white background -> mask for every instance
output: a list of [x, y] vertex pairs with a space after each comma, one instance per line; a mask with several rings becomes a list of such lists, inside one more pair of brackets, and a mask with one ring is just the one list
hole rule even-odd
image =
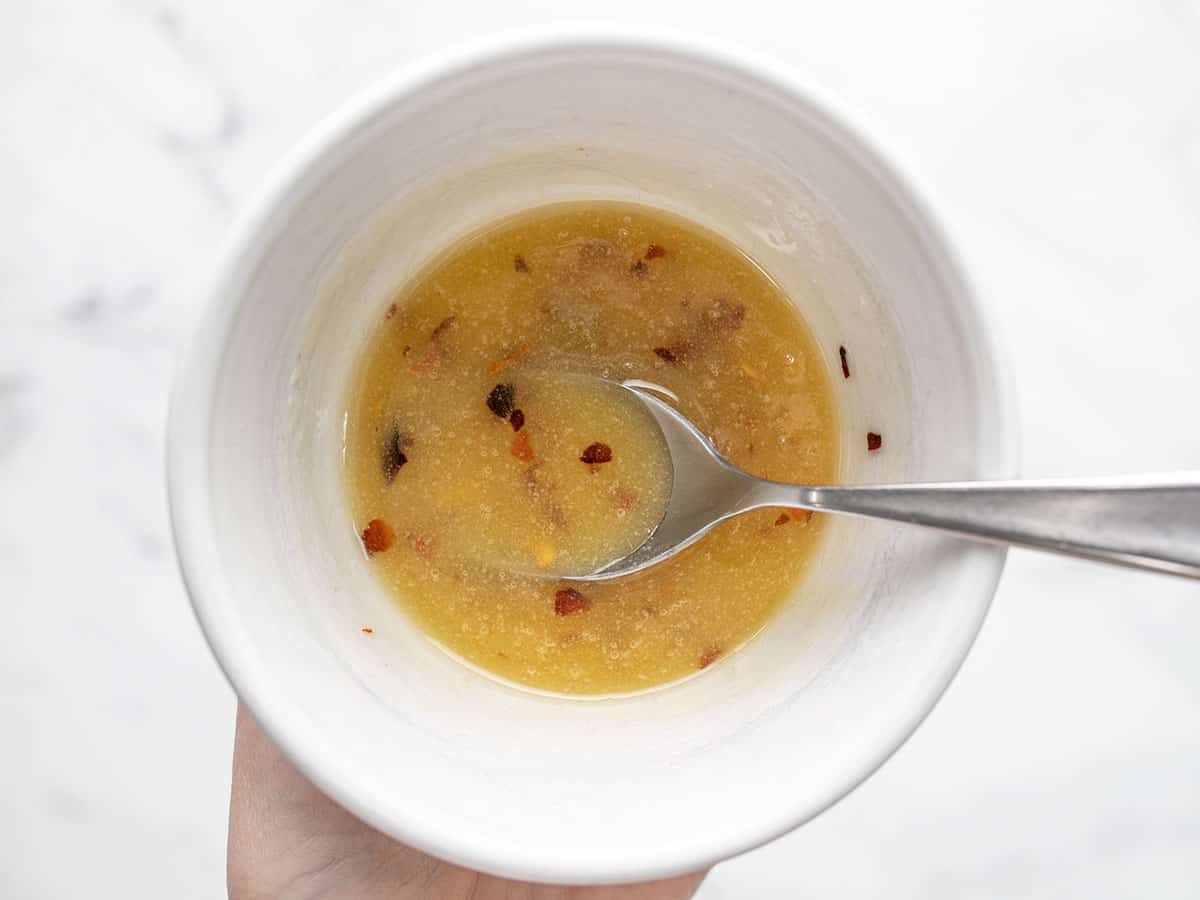
[[[232, 218], [284, 150], [355, 91], [416, 55], [505, 26], [591, 17], [685, 27], [739, 41], [792, 62], [854, 105], [928, 192], [962, 245], [1006, 332], [1020, 388], [1027, 476], [1200, 468], [1200, 0], [945, 0], [941, 2], [610, 0], [602, 6], [527, 0], [415, 3], [362, 0], [165, 1], [5, 0], [0, 7], [0, 830], [0, 898], [215, 898], [221, 896], [233, 698], [199, 636], [174, 569], [166, 523], [162, 471], [164, 411], [173, 359], [199, 313], [205, 279]], [[987, 626], [960, 676], [919, 734], [857, 793], [791, 837], [716, 869], [701, 898], [1200, 898], [1200, 588], [1197, 584], [1014, 552]]]

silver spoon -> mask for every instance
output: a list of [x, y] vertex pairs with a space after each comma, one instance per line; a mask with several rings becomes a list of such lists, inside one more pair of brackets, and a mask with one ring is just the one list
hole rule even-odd
[[640, 571], [670, 558], [725, 520], [749, 510], [766, 507], [792, 507], [898, 521], [931, 527], [972, 539], [1034, 548], [1200, 579], [1200, 472], [1166, 475], [1056, 481], [965, 482], [900, 485], [820, 486], [787, 484], [756, 478], [731, 465], [690, 421], [653, 392], [654, 385], [629, 380], [620, 385], [644, 404], [663, 432], [673, 467], [672, 491], [663, 518], [652, 534], [635, 551], [589, 574], [569, 577], [583, 581], [607, 580]]

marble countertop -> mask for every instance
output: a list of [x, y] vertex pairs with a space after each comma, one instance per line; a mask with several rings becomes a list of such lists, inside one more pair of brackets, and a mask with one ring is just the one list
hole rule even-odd
[[[206, 899], [221, 896], [233, 698], [194, 625], [169, 549], [162, 475], [164, 416], [172, 360], [198, 314], [207, 273], [232, 217], [276, 159], [322, 116], [394, 66], [461, 38], [527, 22], [571, 20], [566, 4], [534, 0], [416, 4], [377, 0], [262, 2], [15, 0], [0, 7], [0, 588], [5, 618], [0, 633], [0, 896], [21, 900], [81, 897]], [[924, 185], [961, 242], [1005, 328], [1018, 375], [1028, 476], [1197, 468], [1200, 306], [1200, 4], [1195, 0], [839, 2], [705, 4], [611, 0], [602, 9], [608, 19], [690, 27], [785, 57], [855, 105]], [[949, 693], [916, 736], [859, 791], [799, 832], [715, 870], [700, 898], [1189, 898], [1200, 893], [1200, 585], [1016, 552], [977, 646]]]

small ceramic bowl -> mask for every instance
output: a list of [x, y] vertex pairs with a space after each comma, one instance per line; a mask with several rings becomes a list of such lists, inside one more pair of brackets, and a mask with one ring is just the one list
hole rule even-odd
[[[200, 623], [237, 693], [287, 755], [323, 790], [369, 823], [405, 842], [463, 865], [521, 879], [578, 883], [627, 882], [696, 870], [792, 830], [846, 794], [898, 748], [945, 690], [981, 625], [1003, 565], [1004, 551], [896, 525], [835, 520], [794, 601], [744, 649], [682, 685], [602, 702], [553, 698], [509, 688], [452, 660], [412, 626], [365, 570], [341, 486], [340, 453], [347, 384], [354, 363], [393, 292], [431, 256], [488, 221], [538, 204], [590, 198], [629, 200], [677, 212], [726, 236], [760, 263], [793, 298], [824, 348], [839, 400], [845, 483], [1014, 476], [1014, 415], [992, 336], [950, 243], [904, 179], [836, 104], [773, 64], [673, 36], [571, 30], [523, 32], [461, 50], [393, 77], [320, 129], [289, 159], [241, 224], [223, 261], [200, 333], [178, 376], [170, 423], [169, 472], [172, 518], [181, 565]], [[883, 434], [882, 450], [867, 452], [867, 431]], [[851, 378], [840, 373], [838, 347], [847, 347]]]

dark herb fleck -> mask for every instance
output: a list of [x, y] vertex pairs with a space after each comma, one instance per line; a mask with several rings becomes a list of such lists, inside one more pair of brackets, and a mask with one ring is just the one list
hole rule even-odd
[[529, 268], [522, 255], [516, 255], [514, 259], [514, 268], [517, 273], [529, 273]]
[[670, 364], [675, 364], [678, 360], [674, 351], [670, 347], [657, 347], [652, 351], [661, 359]]
[[646, 275], [650, 269], [643, 260], [639, 259], [631, 267], [631, 272], [640, 277]]
[[510, 415], [509, 420], [514, 432], [520, 431], [525, 423], [525, 417], [523, 411], [519, 409], [514, 409]]
[[839, 353], [842, 372], [845, 379], [850, 379], [850, 371], [848, 362], [847, 351], [844, 346], [839, 346]]
[[384, 318], [391, 319], [397, 312], [398, 308], [397, 304], [394, 302], [389, 305]]
[[590, 465], [595, 465], [610, 462], [613, 457], [612, 449], [607, 444], [596, 442], [591, 444], [585, 449], [580, 457], [581, 461]]
[[486, 402], [489, 409], [497, 416], [501, 418], [508, 418], [514, 408], [514, 389], [512, 384], [502, 383], [496, 385], [489, 394]]
[[651, 243], [646, 251], [644, 255], [644, 259], [649, 260], [665, 256], [667, 252], [664, 248], [656, 244]]
[[435, 327], [431, 333], [431, 340], [436, 341], [440, 339], [455, 323], [457, 319], [457, 315], [451, 315], [446, 317]]
[[397, 430], [393, 430], [386, 440], [382, 449], [382, 471], [386, 483], [391, 484], [400, 468], [408, 462], [407, 456], [403, 449], [411, 443], [411, 438]]

